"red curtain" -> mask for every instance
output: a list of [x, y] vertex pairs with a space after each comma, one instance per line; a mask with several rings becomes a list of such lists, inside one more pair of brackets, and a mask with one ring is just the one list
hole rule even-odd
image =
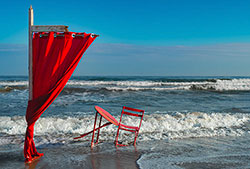
[[29, 101], [26, 113], [27, 128], [24, 146], [24, 155], [27, 161], [31, 160], [33, 157], [41, 155], [36, 149], [33, 138], [34, 128], [35, 123], [41, 115], [56, 98], [61, 92], [77, 66], [83, 54], [95, 39], [91, 34], [70, 32], [60, 33], [52, 32], [46, 33], [40, 32], [42, 33], [35, 33], [33, 36], [33, 81], [32, 100]]

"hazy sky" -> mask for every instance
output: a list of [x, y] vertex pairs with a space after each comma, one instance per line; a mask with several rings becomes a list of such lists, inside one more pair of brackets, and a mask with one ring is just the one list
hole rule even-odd
[[129, 0], [123, 1], [115, 0], [67, 1], [46, 0], [40, 1], [28, 1], [12, 0], [10, 1], [2, 1], [0, 7], [1, 24], [0, 31], [0, 75], [27, 75], [27, 53], [28, 9], [31, 3], [34, 9], [34, 21], [35, 25], [68, 25], [70, 31], [85, 32], [92, 32], [100, 35], [85, 54], [74, 75], [243, 75], [250, 75], [250, 1], [246, 0], [223, 0], [217, 1], [209, 0], [205, 1], [197, 0], [180, 0], [146, 1]]

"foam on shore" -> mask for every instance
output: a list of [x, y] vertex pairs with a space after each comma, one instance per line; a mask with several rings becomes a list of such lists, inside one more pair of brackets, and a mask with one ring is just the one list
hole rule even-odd
[[[139, 135], [139, 140], [154, 140], [180, 138], [201, 137], [226, 136], [239, 136], [249, 132], [250, 115], [238, 113], [234, 114], [220, 113], [213, 113], [209, 114], [200, 112], [184, 113], [175, 112], [177, 113], [165, 114], [157, 114], [145, 115]], [[50, 141], [53, 142], [60, 142], [60, 139], [65, 138], [66, 142], [69, 138], [93, 130], [94, 116], [92, 115], [86, 115], [83, 117], [43, 117], [38, 120], [35, 127], [35, 135], [40, 137], [42, 142]], [[5, 136], [24, 135], [26, 130], [26, 124], [24, 116], [13, 116], [15, 117], [0, 116], [0, 134]], [[111, 125], [102, 129], [101, 140], [113, 140], [116, 133], [116, 126]], [[129, 124], [135, 124], [139, 121], [130, 117], [124, 118], [124, 123]], [[128, 135], [122, 135], [124, 141]], [[0, 144], [6, 144], [3, 138]], [[118, 115], [114, 118], [119, 119]], [[43, 140], [48, 138], [51, 140]]]

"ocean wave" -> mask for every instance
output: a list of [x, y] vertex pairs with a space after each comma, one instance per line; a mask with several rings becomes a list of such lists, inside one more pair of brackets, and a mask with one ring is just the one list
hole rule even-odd
[[0, 81], [0, 86], [28, 86], [28, 81]]
[[194, 82], [166, 82], [144, 81], [69, 81], [67, 85], [68, 89], [69, 88], [73, 86], [93, 86], [98, 87], [98, 90], [119, 91], [135, 91], [156, 90], [162, 91], [167, 90], [198, 90], [219, 91], [250, 91], [250, 79], [238, 79], [222, 80], [218, 79], [212, 80], [210, 78], [210, 80]]
[[209, 83], [201, 84], [191, 85], [190, 88], [192, 90], [206, 90], [223, 91], [250, 91], [250, 79], [233, 79], [231, 80], [216, 80], [216, 82], [214, 83]]
[[[192, 82], [153, 82], [149, 81], [137, 82], [128, 81], [120, 82], [115, 81], [111, 82], [87, 82], [69, 83], [69, 84], [65, 90], [86, 91], [98, 91], [96, 92], [103, 91], [148, 91], [152, 90], [159, 91], [180, 90], [194, 90], [215, 91], [250, 91], [250, 79], [240, 79], [224, 80], [220, 80], [218, 79], [214, 81]], [[70, 88], [72, 86], [79, 86], [80, 84], [83, 85], [89, 85], [93, 84], [93, 86], [98, 86], [100, 87], [92, 88], [84, 88], [84, 89], [80, 87]]]
[[[148, 140], [171, 139], [178, 138], [201, 137], [226, 136], [239, 136], [249, 132], [250, 115], [239, 113], [234, 114], [222, 113], [213, 113], [209, 114], [200, 112], [185, 113], [175, 112], [177, 113], [165, 114], [157, 114], [145, 115], [139, 135], [139, 140]], [[43, 117], [38, 120], [35, 127], [35, 135], [44, 138], [50, 135], [54, 137], [65, 135], [70, 140], [75, 136], [93, 130], [94, 115], [86, 115], [82, 117]], [[0, 116], [0, 131], [1, 135], [9, 136], [12, 135], [24, 135], [26, 130], [25, 116], [16, 116], [12, 117], [4, 116]], [[101, 140], [113, 140], [117, 129], [115, 125], [111, 125], [102, 129]], [[125, 117], [124, 121], [128, 124], [138, 124], [139, 120], [129, 117]], [[119, 119], [119, 116], [115, 116], [116, 119]], [[123, 137], [128, 137], [127, 135], [123, 135]], [[0, 142], [0, 144], [4, 144], [4, 142]], [[89, 139], [90, 135], [86, 138]]]
[[[142, 91], [153, 90], [157, 91], [180, 90], [195, 90], [218, 91], [250, 91], [250, 79], [209, 79], [201, 81], [190, 81], [176, 82], [168, 81], [170, 82], [160, 81], [148, 81], [150, 80], [142, 81], [97, 81], [75, 80], [70, 80], [64, 89], [64, 94], [87, 92], [113, 91], [119, 92], [120, 91]], [[0, 81], [0, 92], [8, 92], [14, 89], [22, 90], [27, 88], [28, 82], [26, 81]]]
[[172, 87], [166, 88], [160, 87], [162, 88], [158, 87], [149, 88], [135, 87], [110, 87], [102, 88], [103, 90], [114, 91], [151, 91], [153, 90], [158, 91], [162, 91], [177, 90], [189, 90], [189, 87], [179, 86], [181, 87]]
[[184, 86], [197, 85], [211, 83], [211, 84], [214, 83], [209, 81], [205, 82], [170, 82], [152, 81], [115, 81], [80, 81], [72, 80], [67, 83], [68, 86], [111, 86], [134, 87], [147, 87], [164, 86]]

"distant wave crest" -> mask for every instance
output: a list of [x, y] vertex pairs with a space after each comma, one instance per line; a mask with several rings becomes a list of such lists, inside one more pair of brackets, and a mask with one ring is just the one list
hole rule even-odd
[[[250, 79], [208, 79], [201, 81], [184, 81], [186, 80], [176, 82], [168, 81], [148, 81], [150, 80], [142, 81], [111, 81], [113, 80], [108, 81], [74, 80], [70, 80], [67, 84], [64, 90], [65, 94], [69, 93], [90, 92], [110, 91], [114, 92], [127, 91], [142, 91], [153, 90], [158, 91], [181, 90], [195, 90], [218, 91], [250, 91]], [[15, 89], [20, 90], [27, 89], [28, 81], [0, 81], [0, 93], [5, 92], [9, 92]]]

